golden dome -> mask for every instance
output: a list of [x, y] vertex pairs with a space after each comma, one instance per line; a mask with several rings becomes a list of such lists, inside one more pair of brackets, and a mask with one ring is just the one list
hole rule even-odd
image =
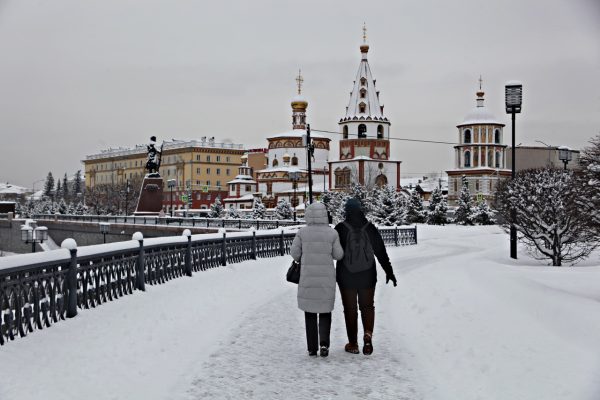
[[360, 46], [361, 53], [368, 53], [369, 47], [369, 45], [368, 44], [364, 44]]
[[303, 110], [307, 109], [308, 103], [304, 97], [300, 95], [296, 95], [293, 99], [292, 98], [291, 105], [294, 110]]

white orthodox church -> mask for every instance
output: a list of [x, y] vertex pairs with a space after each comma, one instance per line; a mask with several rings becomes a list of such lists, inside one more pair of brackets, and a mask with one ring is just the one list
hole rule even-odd
[[455, 152], [455, 168], [447, 171], [448, 177], [448, 200], [451, 205], [455, 205], [460, 195], [463, 183], [467, 185], [472, 195], [479, 200], [484, 200], [489, 203], [493, 200], [495, 189], [499, 180], [510, 176], [511, 172], [506, 166], [506, 147], [503, 143], [503, 130], [504, 124], [498, 121], [491, 111], [484, 104], [484, 93], [481, 89], [481, 77], [480, 80], [480, 89], [477, 93], [476, 107], [467, 114], [462, 123], [458, 124], [458, 145], [454, 146]]
[[366, 28], [363, 37], [363, 43], [360, 47], [361, 60], [345, 114], [338, 122], [342, 135], [342, 139], [339, 144], [339, 160], [329, 161], [330, 179], [330, 186], [332, 190], [342, 190], [346, 188], [353, 182], [359, 183], [368, 187], [387, 184], [400, 190], [400, 167], [401, 161], [393, 160], [390, 154], [390, 121], [384, 114], [384, 107], [380, 102], [380, 93], [373, 78], [367, 57], [369, 46], [366, 42]]

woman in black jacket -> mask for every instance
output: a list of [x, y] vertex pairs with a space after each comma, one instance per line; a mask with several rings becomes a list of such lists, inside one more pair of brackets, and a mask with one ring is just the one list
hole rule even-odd
[[[377, 279], [377, 272], [374, 258], [371, 266], [363, 271], [352, 273], [346, 267], [343, 259], [337, 262], [336, 279], [340, 290], [344, 311], [348, 342], [345, 347], [345, 351], [355, 354], [359, 353], [357, 334], [358, 327], [357, 316], [358, 318], [357, 301], [360, 310], [364, 334], [363, 338], [364, 342], [363, 353], [369, 356], [373, 351], [372, 339], [374, 324], [374, 296]], [[366, 232], [375, 256], [386, 273], [386, 284], [391, 280], [396, 287], [397, 283], [383, 240], [376, 227], [368, 222], [363, 212], [359, 201], [353, 198], [347, 201], [345, 205], [345, 221], [337, 224], [335, 228], [339, 235], [342, 248], [346, 249], [346, 245], [349, 229], [345, 223], [356, 229], [362, 229], [367, 223]]]

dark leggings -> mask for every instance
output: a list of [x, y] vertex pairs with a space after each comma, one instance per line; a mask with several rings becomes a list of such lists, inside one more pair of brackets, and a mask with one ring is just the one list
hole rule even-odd
[[357, 337], [358, 324], [357, 319], [358, 315], [357, 304], [357, 298], [360, 310], [364, 333], [373, 333], [375, 313], [374, 312], [374, 299], [375, 287], [363, 289], [347, 288], [340, 288], [341, 297], [344, 309], [346, 327], [349, 343], [358, 344]]
[[[308, 352], [317, 351], [319, 345], [329, 347], [330, 343], [331, 313], [320, 313], [320, 314], [305, 312], [305, 319], [307, 342]], [[318, 317], [318, 324], [317, 321], [317, 315]], [[319, 336], [320, 338], [320, 344], [319, 341]]]

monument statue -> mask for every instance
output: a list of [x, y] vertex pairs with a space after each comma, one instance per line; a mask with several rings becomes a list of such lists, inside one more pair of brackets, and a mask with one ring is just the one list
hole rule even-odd
[[156, 149], [156, 136], [151, 136], [150, 140], [150, 144], [147, 145], [147, 159], [146, 168], [148, 171], [148, 177], [160, 177], [159, 170], [161, 161], [162, 151], [162, 144], [160, 151]]
[[159, 151], [156, 147], [156, 137], [151, 135], [150, 142], [147, 146], [147, 160], [145, 168], [148, 172], [144, 178], [140, 192], [140, 196], [138, 202], [134, 215], [159, 215], [163, 208], [162, 202], [163, 200], [163, 180], [159, 173], [160, 164], [161, 164], [163, 145]]

